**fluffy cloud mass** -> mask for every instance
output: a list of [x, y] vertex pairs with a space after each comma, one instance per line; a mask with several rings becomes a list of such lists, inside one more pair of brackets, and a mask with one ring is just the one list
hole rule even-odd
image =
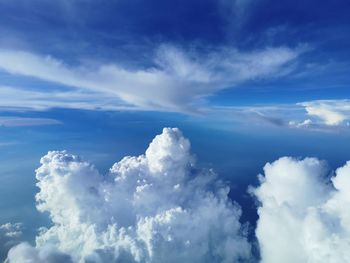
[[35, 248], [30, 245], [26, 243], [21, 243], [9, 251], [8, 258], [5, 263], [11, 262], [32, 263], [72, 263], [71, 257], [62, 253], [57, 251], [56, 248], [49, 246], [45, 246], [39, 249]]
[[0, 225], [0, 258], [7, 254], [7, 251], [13, 246], [19, 243], [22, 235], [22, 224], [20, 223], [8, 223]]
[[225, 262], [237, 262], [249, 260], [250, 254], [250, 247], [246, 237], [246, 232], [239, 222], [241, 211], [228, 197], [229, 187], [216, 178], [215, 174], [209, 170], [201, 170], [195, 167], [188, 140], [184, 138], [178, 129], [165, 128], [162, 134], [155, 137], [143, 156], [126, 157], [114, 165], [106, 176], [100, 175], [93, 165], [65, 152], [52, 151], [41, 159], [41, 166], [37, 169], [36, 174], [40, 190], [36, 197], [38, 210], [49, 214], [54, 225], [48, 229], [42, 229], [36, 240], [36, 248], [23, 244], [10, 249], [8, 263], [23, 263], [23, 257], [29, 262], [69, 262], [70, 258], [75, 262]]
[[339, 168], [331, 179], [331, 185], [327, 179], [327, 168], [324, 162], [311, 158], [300, 160], [284, 157], [264, 167], [265, 175], [260, 177], [261, 185], [253, 191], [262, 205], [258, 208], [259, 219], [257, 225], [256, 233], [260, 246], [262, 262], [271, 263], [289, 262], [332, 263], [347, 262], [350, 257], [350, 214], [349, 210], [350, 204], [350, 161], [343, 167]]
[[[341, 124], [350, 119], [350, 100], [319, 100], [317, 101], [313, 101], [301, 103], [299, 104], [304, 107], [306, 111], [309, 116], [314, 116], [320, 119], [325, 125], [332, 126], [337, 126]], [[348, 121], [346, 125], [349, 125]]]
[[[42, 228], [36, 239], [36, 248], [24, 242], [12, 248], [8, 254], [7, 263], [53, 263], [70, 262], [87, 263], [138, 262], [142, 263], [179, 262], [217, 262], [230, 263], [259, 261], [251, 252], [256, 248], [248, 240], [247, 228], [239, 222], [241, 212], [239, 206], [231, 201], [228, 196], [230, 189], [224, 182], [220, 181], [212, 171], [197, 168], [193, 157], [190, 152], [190, 144], [177, 128], [165, 128], [162, 134], [156, 136], [143, 155], [133, 157], [129, 156], [114, 164], [109, 173], [103, 176], [89, 163], [64, 151], [52, 151], [41, 159], [41, 166], [36, 170], [37, 186], [41, 189], [36, 196], [38, 210], [49, 214], [53, 223], [50, 228]], [[272, 163], [267, 163], [264, 168], [264, 175], [259, 175], [260, 185], [249, 190], [259, 201], [258, 210], [259, 217], [255, 231], [262, 263], [293, 263], [298, 262], [321, 263], [333, 263], [346, 262], [350, 254], [350, 161], [331, 175], [326, 163], [315, 158], [295, 159], [288, 157], [283, 157]], [[0, 229], [9, 229], [13, 225], [4, 225]]]

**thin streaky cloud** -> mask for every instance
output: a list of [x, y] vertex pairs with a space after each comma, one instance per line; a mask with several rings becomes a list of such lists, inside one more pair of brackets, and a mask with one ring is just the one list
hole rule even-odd
[[[67, 86], [74, 90], [78, 89], [83, 93], [97, 93], [143, 109], [164, 111], [191, 112], [196, 110], [195, 104], [202, 98], [212, 94], [220, 90], [238, 85], [248, 80], [280, 77], [290, 73], [303, 50], [302, 48], [291, 49], [286, 47], [268, 48], [250, 52], [241, 52], [235, 49], [224, 48], [219, 51], [211, 52], [204, 56], [167, 45], [162, 45], [153, 59], [154, 66], [144, 69], [129, 69], [117, 64], [104, 64], [94, 67], [82, 64], [78, 66], [71, 66], [61, 60], [48, 56], [42, 56], [26, 51], [0, 49], [0, 69], [11, 74], [36, 78]], [[44, 92], [51, 92], [48, 87]]]
[[1, 117], [0, 115], [0, 126], [7, 127], [13, 127], [32, 126], [52, 125], [56, 125], [61, 124], [63, 123], [59, 121], [54, 119], [48, 118], [38, 118], [18, 117]]
[[249, 125], [268, 125], [289, 128], [305, 129], [315, 131], [349, 131], [350, 115], [350, 104], [349, 100], [315, 100], [305, 102], [286, 104], [264, 105], [230, 106], [226, 107], [222, 106], [205, 109], [202, 111], [209, 116], [229, 122], [236, 122]]

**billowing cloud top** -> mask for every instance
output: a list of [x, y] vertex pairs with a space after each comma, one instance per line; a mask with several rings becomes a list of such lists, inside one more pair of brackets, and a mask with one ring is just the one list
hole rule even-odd
[[[244, 230], [239, 222], [240, 210], [228, 197], [229, 188], [222, 182], [218, 180], [213, 172], [196, 168], [190, 152], [190, 142], [182, 136], [178, 129], [165, 128], [162, 134], [155, 137], [144, 155], [124, 158], [113, 166], [107, 176], [103, 176], [90, 164], [73, 155], [63, 152], [52, 151], [41, 159], [41, 166], [36, 172], [40, 192], [36, 195], [37, 207], [40, 211], [49, 213], [53, 223], [53, 227], [41, 231], [37, 238], [37, 249], [23, 244], [12, 249], [9, 254], [9, 263], [21, 262], [24, 253], [44, 261], [48, 258], [43, 251], [53, 247], [70, 256], [76, 262], [236, 262], [243, 259], [248, 259], [250, 254], [250, 246], [246, 238]], [[42, 262], [33, 260], [27, 262]]]
[[[7, 263], [60, 263], [64, 262], [95, 263], [130, 262], [150, 263], [171, 262], [199, 263], [212, 262], [256, 262], [260, 260], [252, 252], [256, 245], [248, 241], [248, 229], [239, 222], [241, 211], [239, 207], [228, 198], [229, 187], [217, 178], [211, 170], [198, 169], [190, 152], [190, 143], [177, 128], [165, 128], [161, 134], [155, 137], [144, 154], [139, 156], [128, 156], [114, 164], [106, 176], [100, 175], [93, 165], [64, 151], [51, 151], [41, 159], [41, 166], [36, 170], [39, 192], [36, 196], [38, 210], [49, 214], [53, 224], [49, 229], [42, 228], [36, 239], [36, 248], [23, 242], [9, 250]], [[345, 262], [350, 258], [350, 194], [350, 161], [330, 175], [327, 164], [315, 158], [296, 159], [289, 157], [283, 157], [272, 163], [267, 163], [264, 168], [264, 175], [259, 175], [260, 185], [249, 190], [257, 199], [259, 217], [255, 231], [262, 263], [293, 263], [298, 262], [323, 263], [334, 263]], [[12, 225], [3, 225], [0, 229], [10, 229]]]
[[327, 168], [324, 162], [314, 158], [307, 158], [303, 160], [297, 160], [289, 157], [285, 157], [265, 166], [265, 176], [261, 178], [261, 186], [253, 191], [261, 203], [261, 207], [258, 210], [259, 218], [256, 231], [256, 235], [258, 239], [263, 263], [277, 263], [281, 262], [290, 263], [300, 262], [323, 263], [332, 263], [347, 262], [350, 257], [350, 215], [349, 211], [350, 199], [349, 193], [350, 189], [350, 161], [343, 167], [338, 169], [330, 184], [327, 179]]
[[[329, 126], [336, 126], [341, 124], [345, 121], [349, 121], [350, 104], [350, 100], [320, 100], [318, 101], [312, 101], [308, 102], [300, 103], [300, 105], [304, 106], [306, 111], [307, 111], [308, 115], [317, 117], [323, 121], [323, 123]], [[348, 127], [350, 122], [347, 122]]]

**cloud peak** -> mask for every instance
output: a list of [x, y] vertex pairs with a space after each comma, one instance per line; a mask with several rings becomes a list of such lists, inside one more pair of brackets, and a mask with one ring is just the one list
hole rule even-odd
[[[49, 228], [42, 228], [36, 238], [36, 247], [23, 243], [12, 248], [8, 254], [8, 263], [23, 263], [24, 258], [31, 263], [52, 263], [65, 262], [92, 263], [133, 262], [137, 263], [218, 262], [254, 262], [259, 261], [252, 252], [255, 244], [248, 241], [248, 228], [240, 222], [241, 208], [228, 197], [231, 188], [211, 170], [198, 168], [190, 151], [190, 143], [177, 128], [164, 128], [161, 134], [154, 138], [145, 153], [139, 156], [127, 156], [113, 165], [106, 176], [101, 175], [92, 164], [64, 151], [51, 151], [40, 159], [41, 166], [36, 170], [39, 191], [36, 196], [38, 210], [49, 214], [52, 224]], [[345, 262], [350, 256], [350, 214], [348, 208], [350, 204], [349, 187], [350, 161], [336, 171], [330, 179], [327, 163], [316, 158], [297, 159], [290, 157], [283, 157], [264, 166], [264, 175], [259, 175], [259, 185], [249, 190], [259, 203], [257, 210], [259, 216], [255, 232], [261, 256], [261, 263], [299, 262], [332, 263]], [[12, 229], [10, 224], [1, 226], [0, 230]]]
[[[41, 166], [36, 170], [39, 192], [36, 196], [38, 210], [49, 213], [54, 226], [40, 232], [36, 239], [37, 247], [32, 253], [36, 255], [49, 246], [54, 247], [72, 257], [75, 262], [176, 262], [236, 262], [250, 257], [250, 248], [245, 231], [239, 221], [241, 212], [239, 207], [228, 198], [229, 187], [217, 178], [213, 172], [196, 168], [194, 161], [190, 153], [190, 143], [177, 128], [164, 128], [162, 134], [155, 137], [144, 154], [136, 157], [127, 156], [113, 166], [106, 177], [100, 175], [94, 166], [78, 157], [63, 151], [51, 151], [41, 159]], [[10, 263], [20, 262], [16, 255], [19, 250], [31, 250], [27, 247], [15, 247], [9, 254]]]

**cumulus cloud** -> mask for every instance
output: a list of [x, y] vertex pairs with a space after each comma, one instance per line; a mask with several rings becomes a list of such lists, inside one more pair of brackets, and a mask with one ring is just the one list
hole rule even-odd
[[8, 258], [6, 259], [5, 263], [17, 262], [26, 263], [72, 263], [70, 256], [57, 251], [55, 248], [49, 246], [38, 249], [33, 247], [27, 243], [20, 243], [20, 244], [11, 249], [8, 254]]
[[26, 258], [27, 262], [61, 262], [59, 257], [71, 257], [74, 262], [175, 262], [238, 262], [250, 260], [250, 246], [247, 240], [245, 227], [239, 222], [241, 212], [239, 207], [228, 198], [229, 187], [223, 182], [217, 179], [216, 174], [210, 170], [203, 170], [196, 167], [194, 158], [190, 152], [190, 143], [177, 128], [165, 128], [161, 134], [155, 137], [144, 154], [139, 156], [128, 156], [113, 165], [108, 174], [103, 177], [92, 165], [78, 157], [65, 152], [52, 151], [41, 159], [41, 165], [36, 171], [37, 185], [40, 190], [36, 196], [38, 211], [48, 212], [53, 224], [49, 229], [42, 229], [36, 240], [36, 248], [22, 244], [11, 249], [8, 259], [9, 263], [22, 263], [21, 259]]
[[[294, 111], [298, 110], [298, 114], [294, 115], [292, 120], [288, 122], [289, 127], [295, 128], [299, 128], [308, 129], [316, 131], [347, 131], [350, 125], [350, 104], [349, 100], [315, 100], [295, 104]], [[304, 110], [300, 113], [300, 108]]]
[[[51, 107], [55, 104], [62, 107], [67, 106], [80, 107], [89, 106], [86, 102], [93, 95], [95, 101], [99, 101], [99, 107], [103, 108], [107, 100], [107, 110], [111, 107], [111, 100], [113, 106], [133, 106], [141, 109], [186, 112], [195, 110], [195, 105], [199, 99], [205, 97], [225, 88], [231, 87], [248, 80], [260, 78], [268, 78], [282, 76], [289, 73], [292, 65], [303, 51], [302, 48], [291, 49], [286, 47], [270, 48], [248, 52], [241, 52], [235, 49], [223, 48], [219, 50], [200, 54], [195, 51], [187, 51], [168, 45], [161, 45], [150, 63], [152, 66], [144, 68], [132, 69], [126, 68], [121, 65], [113, 63], [94, 66], [82, 64], [78, 66], [73, 66], [50, 56], [43, 56], [24, 51], [0, 49], [0, 69], [12, 74], [32, 77], [64, 85], [78, 98], [75, 100], [64, 98], [65, 92], [60, 92], [60, 98], [57, 92], [49, 89], [41, 90], [40, 93], [51, 94], [44, 99], [45, 95], [31, 92], [23, 94], [16, 100], [11, 95], [0, 100], [0, 107], [30, 107], [36, 104], [29, 101], [28, 96], [40, 96], [42, 106]], [[53, 91], [55, 96], [50, 97]], [[25, 93], [28, 89], [23, 89]]]
[[7, 251], [13, 246], [19, 243], [22, 235], [22, 224], [20, 223], [6, 223], [1, 225], [0, 226], [0, 261], [4, 257], [6, 257]]
[[317, 101], [312, 101], [300, 103], [301, 106], [305, 107], [306, 112], [310, 116], [314, 116], [320, 119], [325, 125], [332, 126], [337, 126], [341, 124], [345, 121], [350, 119], [350, 100], [315, 100]]
[[[41, 165], [36, 171], [37, 185], [40, 190], [36, 196], [38, 210], [49, 214], [53, 226], [41, 229], [36, 238], [36, 247], [23, 243], [13, 247], [8, 254], [7, 263], [40, 262], [50, 263], [73, 262], [84, 263], [139, 262], [144, 263], [173, 262], [257, 262], [251, 251], [252, 246], [248, 241], [247, 226], [240, 223], [241, 209], [228, 196], [230, 189], [213, 171], [196, 167], [194, 158], [190, 151], [190, 143], [177, 128], [165, 128], [161, 134], [155, 137], [143, 155], [125, 157], [113, 165], [108, 174], [102, 176], [92, 164], [64, 151], [51, 151], [41, 159]], [[331, 174], [326, 163], [315, 158], [296, 159], [285, 156], [272, 163], [267, 163], [264, 168], [264, 175], [259, 175], [260, 185], [249, 190], [258, 200], [258, 221], [255, 231], [263, 263], [298, 262], [332, 263], [345, 262], [350, 256], [350, 176], [350, 161]], [[20, 225], [14, 224], [0, 225], [2, 243], [21, 234]]]
[[256, 233], [260, 246], [262, 262], [274, 263], [285, 262], [306, 262], [329, 263], [346, 262], [350, 257], [350, 215], [349, 211], [350, 199], [349, 193], [350, 189], [350, 161], [338, 169], [329, 182], [327, 164], [315, 158], [308, 158], [301, 160], [285, 157], [276, 161], [265, 165], [264, 170], [264, 176], [260, 176], [260, 186], [252, 190], [261, 205], [258, 209], [259, 219], [257, 223]]

